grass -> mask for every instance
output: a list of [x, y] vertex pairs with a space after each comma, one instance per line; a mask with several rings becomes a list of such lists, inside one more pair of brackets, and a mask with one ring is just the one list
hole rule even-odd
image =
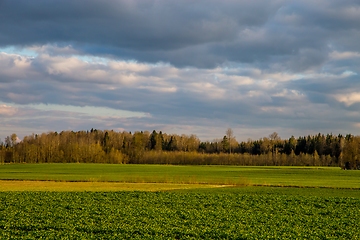
[[189, 189], [193, 189], [195, 188], [199, 190], [203, 188], [212, 188], [221, 187], [224, 185], [208, 185], [183, 184], [161, 183], [130, 183], [108, 182], [66, 182], [44, 181], [0, 181], [0, 192], [5, 191], [71, 191], [75, 191], [79, 192], [88, 191], [151, 191], [166, 191], [180, 189], [184, 190]]
[[184, 193], [224, 194], [256, 195], [279, 196], [300, 196], [323, 197], [348, 197], [360, 199], [360, 190], [356, 189], [345, 189], [323, 188], [305, 188], [283, 187], [268, 187], [258, 186], [234, 187], [227, 185], [194, 184], [153, 183], [131, 183], [109, 182], [67, 182], [45, 181], [18, 181], [14, 180], [10, 181], [0, 181], [0, 192], [36, 191], [59, 192], [91, 192], [144, 191], [148, 191], [152, 192], [161, 191]]
[[67, 181], [90, 182], [120, 182], [143, 183], [157, 183], [206, 184], [248, 185], [281, 186], [314, 187], [339, 188], [349, 188], [360, 189], [360, 171], [346, 171], [339, 168], [327, 167], [267, 167], [211, 166], [185, 166], [163, 165], [126, 165], [104, 164], [8, 164], [6, 165], [0, 165], [0, 180], [26, 180], [49, 181]]
[[167, 191], [179, 193], [193, 193], [210, 194], [208, 195], [216, 194], [224, 194], [247, 195], [251, 195], [274, 196], [283, 196], [306, 197], [344, 197], [360, 199], [360, 190], [356, 189], [345, 189], [323, 188], [306, 188], [284, 187], [275, 187], [253, 186], [249, 186], [245, 187], [229, 187], [207, 188], [178, 189], [168, 190], [164, 190]]

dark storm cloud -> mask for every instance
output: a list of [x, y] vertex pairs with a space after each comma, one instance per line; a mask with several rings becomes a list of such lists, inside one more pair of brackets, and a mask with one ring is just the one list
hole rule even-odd
[[43, 0], [25, 1], [2, 0], [0, 7], [0, 46], [16, 45], [25, 46], [51, 44], [66, 45], [70, 44], [82, 54], [108, 55], [121, 59], [133, 59], [146, 62], [168, 62], [179, 67], [192, 66], [206, 68], [212, 68], [230, 61], [250, 63], [257, 62], [271, 68], [273, 62], [284, 65], [283, 69], [298, 72], [321, 66], [326, 60], [328, 53], [333, 49], [350, 50], [359, 49], [358, 39], [360, 30], [360, 3], [356, 1], [280, 1], [216, 1], [212, 0], [192, 1], [163, 0], [107, 1], [84, 0], [74, 1], [47, 1]]
[[187, 1], [183, 2], [175, 1], [98, 1], [91, 0], [73, 1], [30, 1], [2, 1], [1, 10], [1, 29], [3, 33], [1, 39], [1, 44], [42, 44], [50, 42], [74, 41], [74, 42], [114, 46], [142, 50], [159, 50], [176, 49], [191, 45], [231, 39], [235, 37], [238, 32], [233, 30], [242, 24], [246, 26], [263, 24], [272, 13], [278, 8], [277, 4], [263, 2], [263, 6], [259, 8], [251, 1], [238, 4], [232, 1], [219, 2], [215, 1]]
[[303, 92], [310, 94], [311, 93], [315, 93], [319, 94], [330, 95], [338, 93], [342, 93], [352, 91], [360, 91], [360, 77], [357, 75], [343, 76], [324, 76], [321, 78], [314, 79], [314, 78], [307, 79], [303, 79], [298, 81], [292, 81], [283, 85], [285, 87]]

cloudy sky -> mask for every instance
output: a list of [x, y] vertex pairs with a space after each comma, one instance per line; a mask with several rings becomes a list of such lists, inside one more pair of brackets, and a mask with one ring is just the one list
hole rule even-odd
[[7, 135], [17, 133], [20, 138], [33, 133], [68, 130], [112, 129], [119, 131], [161, 130], [166, 133], [195, 134], [203, 141], [223, 137], [228, 126], [232, 128], [238, 140], [256, 139], [266, 136], [275, 131], [283, 138], [320, 133], [360, 134], [360, 2], [356, 0], [263, 0], [111, 0], [107, 1], [93, 0], [0, 0], [0, 136], [3, 142]]

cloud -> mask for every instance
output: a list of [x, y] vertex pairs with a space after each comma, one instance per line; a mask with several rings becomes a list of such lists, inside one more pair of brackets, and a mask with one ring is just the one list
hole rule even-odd
[[283, 0], [261, 1], [226, 1], [204, 0], [193, 2], [181, 2], [174, 0], [151, 0], [147, 1], [137, 0], [131, 2], [124, 0], [100, 2], [94, 0], [68, 1], [54, 1], [50, 3], [42, 0], [29, 1], [15, 1], [6, 0], [1, 2], [0, 33], [0, 46], [16, 45], [30, 48], [35, 51], [52, 55], [65, 55], [78, 54], [108, 57], [124, 60], [134, 60], [150, 63], [166, 62], [178, 67], [215, 68], [222, 64], [232, 62], [262, 64], [270, 68], [274, 63], [283, 65], [283, 69], [295, 72], [301, 72], [321, 67], [330, 52], [337, 51], [360, 51], [356, 40], [359, 36], [359, 14], [360, 4], [356, 1], [348, 1], [340, 3], [336, 1], [287, 1]]
[[4, 105], [0, 105], [0, 116], [11, 116], [15, 115], [18, 111], [18, 109], [10, 106]]
[[18, 1], [2, 0], [0, 4], [0, 77], [0, 119], [3, 124], [0, 134], [20, 131], [24, 133], [98, 128], [103, 129], [148, 130], [156, 129], [171, 133], [197, 134], [203, 139], [221, 137], [228, 126], [239, 132], [238, 140], [265, 136], [276, 130], [286, 136], [323, 131], [328, 132], [356, 132], [360, 107], [360, 46], [358, 42], [360, 35], [359, 1], [354, 0], [344, 1], [328, 0], [312, 1], [308, 0], [294, 1], [281, 0], [259, 1], [208, 0], [192, 1], [162, 0], [114, 0], [103, 2], [92, 0], [68, 1], [22, 0]]
[[[4, 122], [10, 123], [23, 124], [31, 129], [49, 129], [56, 123], [58, 132], [62, 129], [89, 129], [95, 127], [106, 129], [152, 130], [152, 128], [174, 131], [182, 129], [190, 134], [190, 128], [202, 138], [210, 136], [198, 130], [205, 127], [212, 128], [217, 123], [240, 129], [240, 126], [252, 129], [256, 126], [269, 129], [273, 126], [282, 125], [287, 128], [294, 124], [300, 128], [311, 129], [311, 125], [321, 129], [323, 121], [331, 119], [335, 122], [327, 126], [336, 128], [336, 121], [345, 121], [331, 115], [331, 111], [336, 110], [347, 116], [347, 112], [335, 103], [341, 100], [350, 102], [353, 98], [338, 98], [333, 102], [326, 100], [341, 92], [347, 96], [349, 82], [356, 81], [357, 76], [352, 74], [329, 75], [325, 74], [296, 75], [279, 72], [271, 72], [252, 67], [217, 68], [213, 69], [179, 68], [166, 64], [149, 65], [144, 63], [108, 60], [105, 62], [89, 62], [73, 56], [54, 56], [43, 54], [33, 57], [20, 56], [2, 53], [0, 62], [12, 63], [14, 70], [2, 73], [4, 81], [0, 86], [0, 101], [12, 103], [19, 112], [28, 112], [14, 122], [10, 115], [6, 115]], [[15, 64], [19, 59], [28, 65]], [[121, 117], [127, 110], [130, 115], [126, 117]]]
[[354, 93], [342, 94], [338, 94], [333, 97], [338, 101], [343, 103], [347, 106], [351, 106], [352, 104], [360, 102], [360, 92], [352, 92]]
[[330, 54], [330, 58], [336, 60], [350, 59], [355, 58], [360, 58], [360, 53], [358, 52], [341, 52], [335, 51], [331, 53]]

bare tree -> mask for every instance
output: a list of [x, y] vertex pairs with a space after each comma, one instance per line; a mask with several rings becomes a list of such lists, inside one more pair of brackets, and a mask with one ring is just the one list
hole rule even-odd
[[277, 132], [273, 132], [273, 133], [269, 135], [270, 140], [275, 141], [281, 140], [281, 138], [279, 137]]
[[226, 135], [229, 141], [229, 145], [230, 155], [231, 153], [231, 147], [234, 136], [233, 137], [234, 133], [233, 130], [230, 128], [228, 128], [226, 132]]
[[278, 134], [277, 132], [273, 132], [273, 133], [269, 135], [270, 141], [272, 143], [270, 143], [272, 151], [273, 154], [274, 152], [274, 150], [276, 154], [277, 152], [276, 145], [278, 141], [282, 140], [281, 139]]

